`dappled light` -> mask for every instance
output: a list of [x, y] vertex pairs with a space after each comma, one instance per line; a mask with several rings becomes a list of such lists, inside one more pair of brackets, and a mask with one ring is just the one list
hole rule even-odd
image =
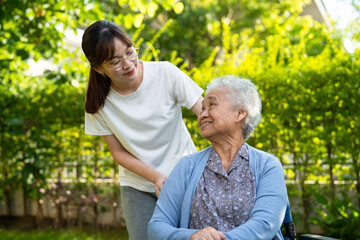
[[[122, 26], [140, 49], [140, 59], [144, 61], [171, 61], [203, 88], [215, 77], [230, 74], [250, 79], [259, 89], [262, 102], [262, 121], [247, 141], [248, 144], [271, 153], [280, 159], [283, 164], [293, 217], [298, 233], [315, 233], [341, 239], [360, 239], [360, 209], [360, 51], [359, 47], [349, 54], [343, 46], [343, 33], [309, 17], [299, 15], [307, 1], [294, 0], [274, 1], [233, 0], [137, 1], [106, 1], [90, 0], [48, 1], [3, 0], [0, 7], [0, 110], [0, 217], [33, 217], [33, 230], [49, 227], [55, 229], [98, 230], [104, 232], [116, 229], [127, 238], [120, 202], [118, 168], [101, 137], [84, 135], [84, 110], [85, 94], [90, 67], [78, 43], [66, 40], [65, 30], [80, 34], [89, 25], [97, 20], [108, 19]], [[195, 114], [183, 108], [183, 118], [198, 151], [209, 146], [209, 142], [201, 137]], [[9, 228], [0, 220], [0, 234], [11, 240], [16, 233], [1, 228]], [[349, 29], [355, 38], [359, 39], [359, 22], [354, 22]], [[60, 232], [58, 237], [52, 232], [41, 233], [55, 239], [69, 239], [67, 233]], [[30, 62], [42, 62], [42, 69], [29, 69]], [[72, 239], [85, 239], [82, 231], [73, 233]], [[35, 230], [34, 236], [17, 239], [37, 239]], [[92, 234], [88, 239], [103, 239]]]

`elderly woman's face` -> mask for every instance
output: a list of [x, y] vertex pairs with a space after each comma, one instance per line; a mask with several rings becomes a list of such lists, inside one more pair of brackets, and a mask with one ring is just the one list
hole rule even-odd
[[226, 94], [229, 90], [225, 87], [220, 87], [222, 88], [217, 88], [208, 93], [205, 97], [202, 106], [202, 110], [198, 118], [198, 122], [200, 129], [201, 135], [205, 138], [209, 140], [213, 139], [217, 137], [226, 136], [232, 136], [234, 132], [238, 131], [240, 129], [239, 125], [241, 120], [239, 117], [240, 112], [232, 107], [231, 101], [226, 98]]

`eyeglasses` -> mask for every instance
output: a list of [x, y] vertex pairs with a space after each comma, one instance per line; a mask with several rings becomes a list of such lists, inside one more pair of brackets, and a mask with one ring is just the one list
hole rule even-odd
[[127, 50], [126, 55], [127, 56], [126, 58], [116, 59], [115, 60], [112, 64], [109, 64], [109, 65], [113, 70], [118, 71], [122, 70], [125, 64], [125, 59], [132, 61], [136, 60], [139, 54], [139, 47], [131, 47], [131, 48]]

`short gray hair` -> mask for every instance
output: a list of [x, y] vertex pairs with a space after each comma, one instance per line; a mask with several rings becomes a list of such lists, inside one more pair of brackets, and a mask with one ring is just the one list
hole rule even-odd
[[243, 129], [244, 139], [248, 139], [250, 135], [261, 120], [262, 119], [261, 110], [261, 99], [259, 94], [257, 88], [250, 80], [242, 78], [238, 78], [232, 75], [225, 75], [218, 78], [213, 79], [207, 86], [206, 93], [207, 94], [211, 91], [217, 88], [224, 87], [228, 88], [228, 92], [225, 97], [231, 101], [233, 107], [237, 109], [241, 109], [246, 111], [247, 113], [242, 129]]

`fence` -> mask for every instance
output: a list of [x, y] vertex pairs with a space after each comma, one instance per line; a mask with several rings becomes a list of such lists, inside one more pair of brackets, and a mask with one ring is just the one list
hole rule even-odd
[[[95, 184], [88, 184], [84, 183], [83, 188], [88, 188], [79, 190], [77, 185], [69, 181], [62, 186], [61, 189], [54, 187], [54, 189], [42, 191], [42, 197], [38, 202], [25, 197], [22, 190], [17, 190], [14, 194], [12, 199], [11, 210], [12, 215], [20, 217], [25, 216], [39, 216], [39, 210], [42, 218], [49, 218], [53, 220], [55, 225], [61, 221], [68, 227], [82, 226], [83, 223], [91, 224], [95, 227], [110, 227], [125, 226], [120, 205], [119, 185], [109, 180], [103, 180], [99, 179]], [[297, 233], [304, 233], [304, 210], [301, 198], [300, 196], [289, 194], [290, 203]], [[347, 193], [355, 202], [356, 194], [347, 187], [349, 183], [343, 182], [336, 182], [337, 189], [340, 191], [347, 191]], [[316, 225], [310, 225], [308, 231], [315, 234], [325, 234], [323, 229]], [[287, 181], [287, 186], [290, 192], [294, 192], [294, 189], [298, 189], [301, 187], [293, 181]], [[311, 188], [320, 191], [327, 185], [323, 183], [314, 188], [314, 182], [308, 182], [307, 185]], [[0, 216], [5, 215], [9, 212], [5, 204], [0, 204]], [[309, 217], [316, 216], [315, 205], [313, 205]], [[316, 202], [313, 195], [309, 202]], [[54, 182], [50, 184], [54, 186]]]

